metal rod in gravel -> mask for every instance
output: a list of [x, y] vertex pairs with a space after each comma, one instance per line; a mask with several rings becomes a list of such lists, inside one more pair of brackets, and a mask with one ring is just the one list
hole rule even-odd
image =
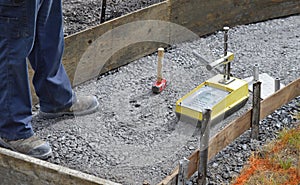
[[101, 18], [100, 23], [104, 23], [105, 21], [106, 6], [106, 0], [102, 0], [101, 14]]
[[[229, 27], [225, 27], [223, 28], [225, 32], [224, 33], [224, 56], [227, 56], [228, 46], [228, 35]], [[226, 76], [227, 80], [230, 80], [230, 63], [230, 62], [226, 64], [228, 65], [224, 65], [224, 81], [226, 80], [225, 78]]]
[[256, 64], [254, 64], [253, 69], [254, 73], [253, 76], [253, 78], [254, 76], [253, 81], [258, 81], [259, 79], [259, 66], [256, 62]]
[[205, 109], [203, 113], [203, 120], [201, 124], [200, 146], [199, 159], [199, 163], [197, 185], [205, 185], [206, 183], [207, 172], [208, 154], [208, 145], [209, 141], [210, 129], [211, 110], [209, 109]]
[[279, 90], [280, 88], [280, 80], [277, 76], [277, 78], [275, 78], [275, 92]]

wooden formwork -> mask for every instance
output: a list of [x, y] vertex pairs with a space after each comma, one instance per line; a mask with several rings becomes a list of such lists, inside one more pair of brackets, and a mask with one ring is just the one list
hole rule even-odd
[[31, 157], [8, 150], [0, 147], [0, 174], [1, 180], [0, 184], [11, 185], [21, 185], [19, 184], [28, 185], [97, 185], [121, 185], [116, 183], [90, 175], [74, 170], [44, 161]]
[[[246, 24], [300, 13], [300, 0], [213, 0], [209, 1], [205, 0], [168, 0], [137, 11], [69, 36], [65, 38], [65, 50], [63, 58], [63, 63], [71, 81], [74, 86], [93, 78], [112, 69], [122, 66], [141, 57], [152, 53], [159, 47], [189, 40], [195, 38], [187, 34], [191, 32], [198, 36], [206, 35], [221, 29], [224, 25], [231, 26]], [[60, 182], [68, 182], [68, 184], [114, 184], [113, 182], [107, 181], [99, 178], [42, 161], [0, 148], [0, 166], [1, 176], [5, 176], [5, 182], [15, 184], [60, 184]], [[124, 25], [134, 22], [146, 20], [154, 20], [177, 25], [183, 29], [172, 30], [173, 26], [152, 27], [156, 29], [151, 29], [151, 24], [146, 27], [142, 26], [135, 30], [124, 30], [115, 35], [111, 32], [108, 38], [102, 42], [97, 42], [104, 35], [111, 31], [119, 28]], [[226, 145], [233, 141], [238, 135], [234, 136], [226, 134], [218, 134], [210, 141], [210, 145], [214, 145], [209, 152], [209, 159]], [[246, 120], [250, 119], [250, 112], [247, 113], [225, 128], [227, 130], [234, 129], [240, 134], [249, 128], [249, 124]], [[114, 42], [121, 42], [125, 41], [131, 44], [121, 47], [108, 58], [95, 64], [101, 65], [97, 66], [90, 62], [102, 60], [102, 56], [108, 52], [108, 49], [101, 49], [108, 45], [112, 47]], [[137, 40], [128, 40], [128, 35], [132, 35], [132, 31], [142, 33], [149, 36], [162, 32], [159, 39], [148, 40], [141, 42], [134, 42]], [[175, 170], [171, 175], [166, 178], [161, 184], [172, 184], [177, 175]], [[262, 116], [270, 113], [274, 110], [269, 107], [271, 102], [266, 100], [262, 104], [262, 110], [268, 110]], [[282, 100], [285, 102], [295, 95], [288, 93], [288, 98]], [[282, 90], [274, 95], [279, 97], [279, 94], [287, 93]], [[191, 161], [198, 162], [194, 154]], [[247, 122], [242, 128], [238, 123]], [[299, 78], [296, 87], [299, 94]], [[194, 169], [197, 167], [191, 163], [190, 169]], [[35, 95], [33, 99], [34, 104], [38, 101]], [[34, 73], [30, 70], [31, 80]], [[87, 51], [92, 55], [86, 56]], [[20, 176], [17, 180], [16, 174]], [[280, 101], [280, 106], [284, 103]]]

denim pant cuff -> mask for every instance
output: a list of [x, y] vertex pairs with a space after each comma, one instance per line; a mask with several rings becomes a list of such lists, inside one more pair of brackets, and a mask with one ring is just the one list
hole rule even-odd
[[4, 139], [10, 140], [11, 141], [13, 140], [26, 139], [34, 135], [34, 131], [31, 129], [24, 133], [22, 131], [22, 135], [8, 134], [9, 135], [2, 133], [1, 132], [1, 136], [0, 137]]

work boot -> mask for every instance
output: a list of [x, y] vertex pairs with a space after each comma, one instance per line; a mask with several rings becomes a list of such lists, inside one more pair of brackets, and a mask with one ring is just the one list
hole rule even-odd
[[76, 100], [70, 108], [67, 108], [59, 111], [53, 112], [45, 112], [39, 111], [39, 116], [40, 118], [49, 119], [60, 117], [66, 115], [71, 116], [75, 115], [76, 116], [80, 116], [89, 114], [93, 113], [97, 111], [99, 106], [99, 103], [95, 96], [84, 96], [80, 97], [77, 97]]
[[38, 137], [35, 135], [32, 136], [26, 139], [13, 140], [11, 141], [1, 138], [0, 139], [0, 146], [10, 149], [17, 152], [21, 153], [37, 158], [42, 159], [46, 159], [50, 157], [52, 153], [52, 150], [50, 146], [49, 147], [49, 143], [42, 140]]

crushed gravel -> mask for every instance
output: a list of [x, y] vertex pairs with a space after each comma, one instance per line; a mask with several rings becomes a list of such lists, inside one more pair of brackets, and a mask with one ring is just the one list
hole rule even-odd
[[[91, 80], [75, 88], [76, 93], [80, 95], [92, 94], [97, 96], [101, 105], [99, 112], [94, 114], [80, 117], [67, 117], [45, 121], [34, 117], [33, 126], [38, 135], [49, 141], [54, 151], [54, 155], [49, 162], [68, 167], [100, 177], [124, 184], [142, 184], [145, 180], [151, 184], [158, 183], [178, 165], [178, 161], [190, 155], [199, 145], [199, 140], [197, 136], [192, 136], [195, 130], [194, 126], [177, 120], [174, 111], [175, 102], [192, 89], [207, 79], [215, 75], [216, 71], [210, 72], [205, 69], [206, 64], [199, 60], [198, 55], [209, 61], [216, 59], [223, 51], [223, 32], [219, 31], [206, 37], [190, 42], [174, 45], [167, 49], [165, 55], [163, 73], [168, 82], [168, 86], [161, 94], [155, 95], [150, 90], [156, 74], [156, 54], [147, 56]], [[232, 66], [232, 74], [239, 78], [244, 78], [252, 75], [252, 65], [257, 62], [260, 66], [260, 73], [267, 73], [274, 78], [279, 77], [282, 83], [287, 84], [300, 77], [300, 14], [284, 18], [271, 20], [254, 24], [236, 26], [229, 31], [229, 50], [235, 54], [235, 60]], [[285, 127], [293, 127], [296, 121], [291, 115], [299, 110], [300, 96], [276, 111], [261, 122], [260, 128], [259, 141], [251, 141], [248, 131], [209, 161], [208, 184], [228, 184], [239, 172], [252, 152], [269, 140], [275, 138], [278, 131]], [[99, 3], [93, 0], [83, 1], [64, 1], [65, 22], [67, 34], [73, 33], [97, 22], [94, 17], [99, 15]], [[211, 136], [216, 133], [232, 120], [246, 112], [251, 106], [251, 98], [242, 109], [212, 128]], [[141, 7], [132, 5], [141, 1], [130, 1], [119, 6], [125, 9], [131, 6]], [[84, 19], [79, 19], [83, 16], [75, 17], [81, 12], [85, 13]], [[142, 1], [151, 4], [159, 1]], [[193, 184], [195, 177], [188, 183]]]
[[[85, 0], [87, 1], [79, 0], [64, 0], [63, 3], [64, 22], [65, 24], [65, 35], [69, 35], [88, 28], [92, 26], [100, 24], [102, 4], [103, 0]], [[105, 21], [112, 20], [110, 19], [116, 18], [129, 13], [149, 6], [155, 4], [159, 2], [163, 2], [163, 0], [106, 0]]]

